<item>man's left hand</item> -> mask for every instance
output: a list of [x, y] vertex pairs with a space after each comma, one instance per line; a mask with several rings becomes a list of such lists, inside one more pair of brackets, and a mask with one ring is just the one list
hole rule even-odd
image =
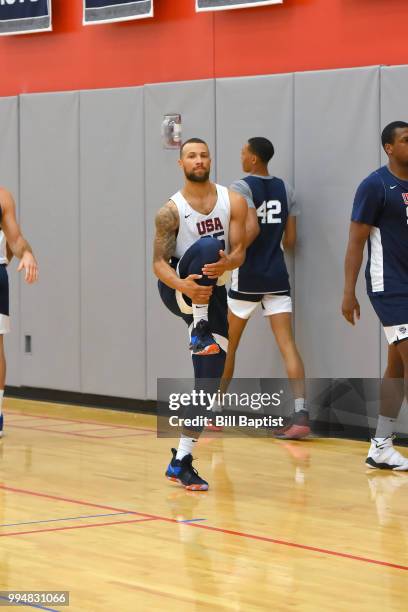
[[30, 284], [36, 282], [38, 278], [38, 266], [36, 261], [32, 253], [28, 251], [25, 251], [20, 261], [17, 271], [25, 270], [25, 281]]
[[205, 265], [202, 269], [204, 275], [211, 279], [215, 279], [223, 275], [229, 268], [229, 259], [223, 250], [219, 251], [220, 258], [217, 262]]

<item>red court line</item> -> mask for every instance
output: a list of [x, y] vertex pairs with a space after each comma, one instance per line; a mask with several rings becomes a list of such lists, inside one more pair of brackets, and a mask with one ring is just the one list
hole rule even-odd
[[[65, 435], [78, 437], [82, 437], [96, 439], [101, 439], [101, 436], [94, 435], [90, 434], [83, 434], [75, 432], [64, 431], [56, 430], [48, 428], [37, 426], [39, 427], [35, 427], [20, 425], [9, 425], [10, 428], [15, 428], [25, 430], [51, 433], [61, 435]], [[141, 435], [136, 433], [134, 435]]]
[[[16, 412], [11, 410], [4, 410], [5, 414], [15, 415], [23, 418], [28, 417], [36, 419], [53, 420], [74, 423], [88, 424], [105, 425], [99, 421], [88, 420], [72, 419], [61, 417], [54, 416], [38, 415], [27, 413]], [[130, 426], [115, 424], [108, 424], [107, 427], [118, 429], [122, 429], [137, 430], [151, 432], [156, 432], [155, 428], [145, 428], [134, 426]]]
[[0, 537], [14, 536], [31, 534], [49, 532], [59, 531], [80, 529], [84, 529], [94, 527], [110, 526], [115, 525], [134, 523], [144, 522], [149, 521], [160, 520], [153, 518], [142, 518], [140, 519], [136, 519], [124, 521], [120, 521], [100, 523], [81, 525], [70, 526], [55, 528], [51, 528], [35, 530], [25, 531], [18, 531], [14, 532], [0, 533]]
[[[408, 571], [408, 566], [401, 565], [384, 561], [369, 558], [312, 546], [272, 538], [265, 536], [260, 536], [244, 532], [231, 530], [204, 525], [200, 523], [185, 523], [193, 528], [204, 529], [211, 531], [244, 538], [267, 542], [279, 545], [287, 546], [310, 551], [348, 559], [382, 566], [401, 570]], [[142, 516], [172, 523], [179, 523], [179, 520], [152, 514], [138, 512], [127, 509], [119, 508], [88, 502], [22, 489], [0, 485], [0, 489], [16, 493], [20, 493], [64, 502], [103, 509], [111, 510], [117, 512], [124, 512], [138, 516]]]
[[[93, 436], [94, 438], [101, 439], [113, 439], [131, 437], [137, 437], [153, 435], [153, 432], [135, 432], [135, 433], [112, 435], [104, 436], [106, 435]], [[77, 434], [80, 435], [86, 435], [84, 434]]]
[[[95, 439], [104, 439], [128, 437], [132, 437], [145, 436], [154, 433], [150, 431], [135, 431], [132, 433], [113, 435], [111, 434], [107, 436], [100, 435], [96, 435], [85, 433], [88, 431], [95, 431], [93, 430], [85, 430], [85, 432], [77, 431], [74, 432], [70, 431], [47, 428], [40, 426], [30, 426], [10, 424], [9, 425], [10, 428], [14, 428], [26, 430], [43, 432], [52, 433], [60, 435], [68, 435], [78, 437], [90, 438]], [[101, 428], [104, 430], [109, 428]]]
[[115, 512], [123, 512], [138, 516], [148, 517], [165, 521], [178, 523], [177, 519], [172, 519], [156, 515], [134, 511], [126, 509], [119, 509], [116, 507], [109, 506], [96, 503], [73, 499], [29, 490], [12, 487], [5, 485], [0, 485], [0, 489], [7, 491], [29, 495], [37, 497], [79, 505], [114, 511]]

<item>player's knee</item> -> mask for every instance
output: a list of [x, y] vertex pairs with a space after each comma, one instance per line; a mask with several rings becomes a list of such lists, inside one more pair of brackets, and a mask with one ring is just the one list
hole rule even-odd
[[204, 265], [206, 263], [215, 263], [219, 258], [219, 252], [223, 246], [218, 239], [208, 236], [200, 239], [197, 244], [200, 252], [200, 256]]

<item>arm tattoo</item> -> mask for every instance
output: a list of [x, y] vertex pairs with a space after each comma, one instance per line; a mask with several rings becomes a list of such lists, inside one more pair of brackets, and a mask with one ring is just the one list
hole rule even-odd
[[161, 260], [168, 261], [174, 253], [176, 244], [176, 233], [179, 222], [177, 209], [171, 205], [166, 205], [160, 209], [156, 216], [155, 222], [156, 226], [156, 234], [154, 242], [154, 262]]

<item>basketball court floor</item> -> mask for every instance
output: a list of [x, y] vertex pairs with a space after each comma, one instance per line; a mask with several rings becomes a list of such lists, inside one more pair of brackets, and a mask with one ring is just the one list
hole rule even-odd
[[408, 551], [408, 474], [368, 471], [364, 465], [367, 443], [319, 438], [296, 443], [269, 439], [233, 439], [211, 434], [199, 441], [196, 452], [200, 474], [210, 481], [209, 492], [188, 492], [163, 478], [173, 440], [157, 439], [154, 416], [8, 399], [5, 411], [5, 436], [0, 442], [0, 591], [70, 591], [70, 607], [47, 604], [23, 607], [29, 609], [87, 612], [183, 611], [226, 610], [240, 611], [263, 610], [405, 611], [407, 607]]

